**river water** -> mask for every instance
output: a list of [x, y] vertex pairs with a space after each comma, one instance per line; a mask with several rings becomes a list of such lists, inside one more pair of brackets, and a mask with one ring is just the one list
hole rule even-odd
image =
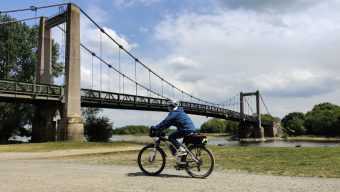
[[[263, 142], [252, 142], [242, 143], [238, 141], [225, 138], [221, 137], [208, 137], [209, 139], [208, 145], [221, 146], [242, 146], [263, 147], [340, 147], [340, 141], [338, 142], [316, 142], [296, 141], [285, 141], [279, 140]], [[144, 136], [124, 135], [113, 135], [110, 139], [110, 141], [115, 142], [122, 142], [120, 141], [129, 142], [135, 142], [146, 143], [150, 142], [150, 143], [154, 140], [148, 136]]]

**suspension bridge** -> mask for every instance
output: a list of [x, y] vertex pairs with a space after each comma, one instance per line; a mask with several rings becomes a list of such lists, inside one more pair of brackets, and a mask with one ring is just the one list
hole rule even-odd
[[[4, 11], [0, 11], [0, 14], [9, 14], [13, 12], [34, 11], [34, 17], [17, 20], [1, 21], [0, 25], [9, 25], [14, 22], [23, 22], [29, 20], [39, 20], [39, 38], [37, 54], [38, 62], [35, 67], [36, 71], [33, 82], [19, 82], [15, 80], [0, 79], [0, 102], [15, 102], [32, 103], [35, 107], [35, 111], [32, 129], [33, 141], [45, 141], [54, 140], [57, 133], [59, 140], [82, 140], [84, 136], [83, 123], [80, 113], [80, 107], [90, 107], [155, 111], [167, 111], [166, 101], [170, 98], [174, 98], [180, 100], [183, 107], [188, 114], [192, 114], [240, 122], [239, 138], [250, 137], [244, 132], [246, 126], [253, 126], [254, 138], [274, 137], [273, 122], [261, 120], [261, 109], [265, 109], [269, 115], [268, 109], [259, 91], [247, 93], [242, 92], [222, 103], [213, 103], [197, 97], [176, 86], [158, 74], [130, 52], [123, 44], [113, 37], [109, 30], [101, 26], [82, 9], [76, 5], [69, 3], [36, 7], [32, 6], [28, 8]], [[52, 68], [52, 34], [51, 29], [55, 27], [62, 33], [61, 59], [65, 66], [64, 75], [65, 79], [63, 85], [53, 85]], [[92, 25], [100, 39], [99, 48], [91, 48], [81, 41], [80, 24], [81, 15]], [[91, 72], [90, 79], [84, 88], [81, 84], [81, 61], [80, 56], [86, 54], [88, 59], [84, 62], [90, 63]], [[37, 14], [39, 9], [48, 9], [55, 7], [59, 8], [58, 14], [48, 17]], [[116, 58], [109, 57], [105, 58], [103, 38], [111, 42], [109, 50]], [[58, 125], [57, 129], [53, 128], [53, 121], [56, 111], [60, 112], [61, 119]], [[128, 69], [124, 71], [123, 66]]]

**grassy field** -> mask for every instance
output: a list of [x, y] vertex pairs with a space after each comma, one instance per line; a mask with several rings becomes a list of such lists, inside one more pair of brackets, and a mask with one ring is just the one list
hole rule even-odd
[[[276, 148], [254, 147], [227, 147], [209, 146], [216, 158], [216, 170], [231, 170], [254, 173], [258, 173], [278, 175], [297, 176], [322, 177], [327, 177], [340, 178], [340, 147], [290, 148]], [[2, 152], [31, 152], [36, 151], [40, 152], [67, 149], [80, 149], [103, 148], [138, 146], [143, 147], [139, 144], [123, 143], [99, 143], [67, 142], [50, 143], [28, 144], [4, 145], [0, 145], [0, 156]], [[139, 150], [134, 151], [97, 154], [80, 155], [54, 158], [50, 159], [60, 162], [73, 162], [91, 164], [107, 164], [128, 165], [137, 166], [136, 160]], [[169, 156], [167, 164], [169, 168], [173, 167], [174, 161]]]
[[67, 141], [63, 142], [56, 142], [36, 143], [32, 143], [14, 144], [0, 145], [0, 153], [3, 152], [43, 152], [59, 150], [78, 149], [86, 149], [103, 148], [122, 147], [135, 146], [139, 146], [139, 144], [135, 144], [124, 142], [115, 143], [97, 142], [72, 142]]

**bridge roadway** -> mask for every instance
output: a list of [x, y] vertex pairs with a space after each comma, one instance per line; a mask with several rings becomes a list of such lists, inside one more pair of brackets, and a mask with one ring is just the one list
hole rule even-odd
[[[103, 108], [122, 109], [155, 111], [167, 111], [166, 99], [118, 93], [88, 89], [81, 89], [81, 107], [94, 107]], [[64, 102], [64, 87], [56, 85], [37, 84], [4, 80], [0, 80], [0, 102], [15, 102], [34, 103], [50, 101], [53, 102]], [[256, 117], [244, 114], [216, 106], [181, 101], [181, 104], [187, 113], [196, 115], [226, 119], [239, 122], [257, 123], [257, 119]], [[264, 128], [272, 125], [272, 122], [262, 121], [261, 124]]]

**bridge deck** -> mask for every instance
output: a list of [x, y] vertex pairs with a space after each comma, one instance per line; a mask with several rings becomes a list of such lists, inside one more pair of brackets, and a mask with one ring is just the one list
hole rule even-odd
[[[155, 111], [167, 111], [166, 99], [117, 93], [87, 89], [81, 89], [81, 106], [86, 107], [94, 107], [103, 108], [122, 109]], [[64, 102], [64, 95], [63, 86], [36, 84], [4, 80], [0, 80], [0, 102], [17, 102], [36, 103], [42, 101]], [[187, 113], [191, 114], [230, 120], [241, 122], [249, 122], [253, 123], [257, 122], [257, 117], [251, 116], [219, 107], [209, 105], [187, 102], [182, 101], [181, 104]], [[271, 126], [273, 122], [262, 121], [261, 123], [263, 127]]]

